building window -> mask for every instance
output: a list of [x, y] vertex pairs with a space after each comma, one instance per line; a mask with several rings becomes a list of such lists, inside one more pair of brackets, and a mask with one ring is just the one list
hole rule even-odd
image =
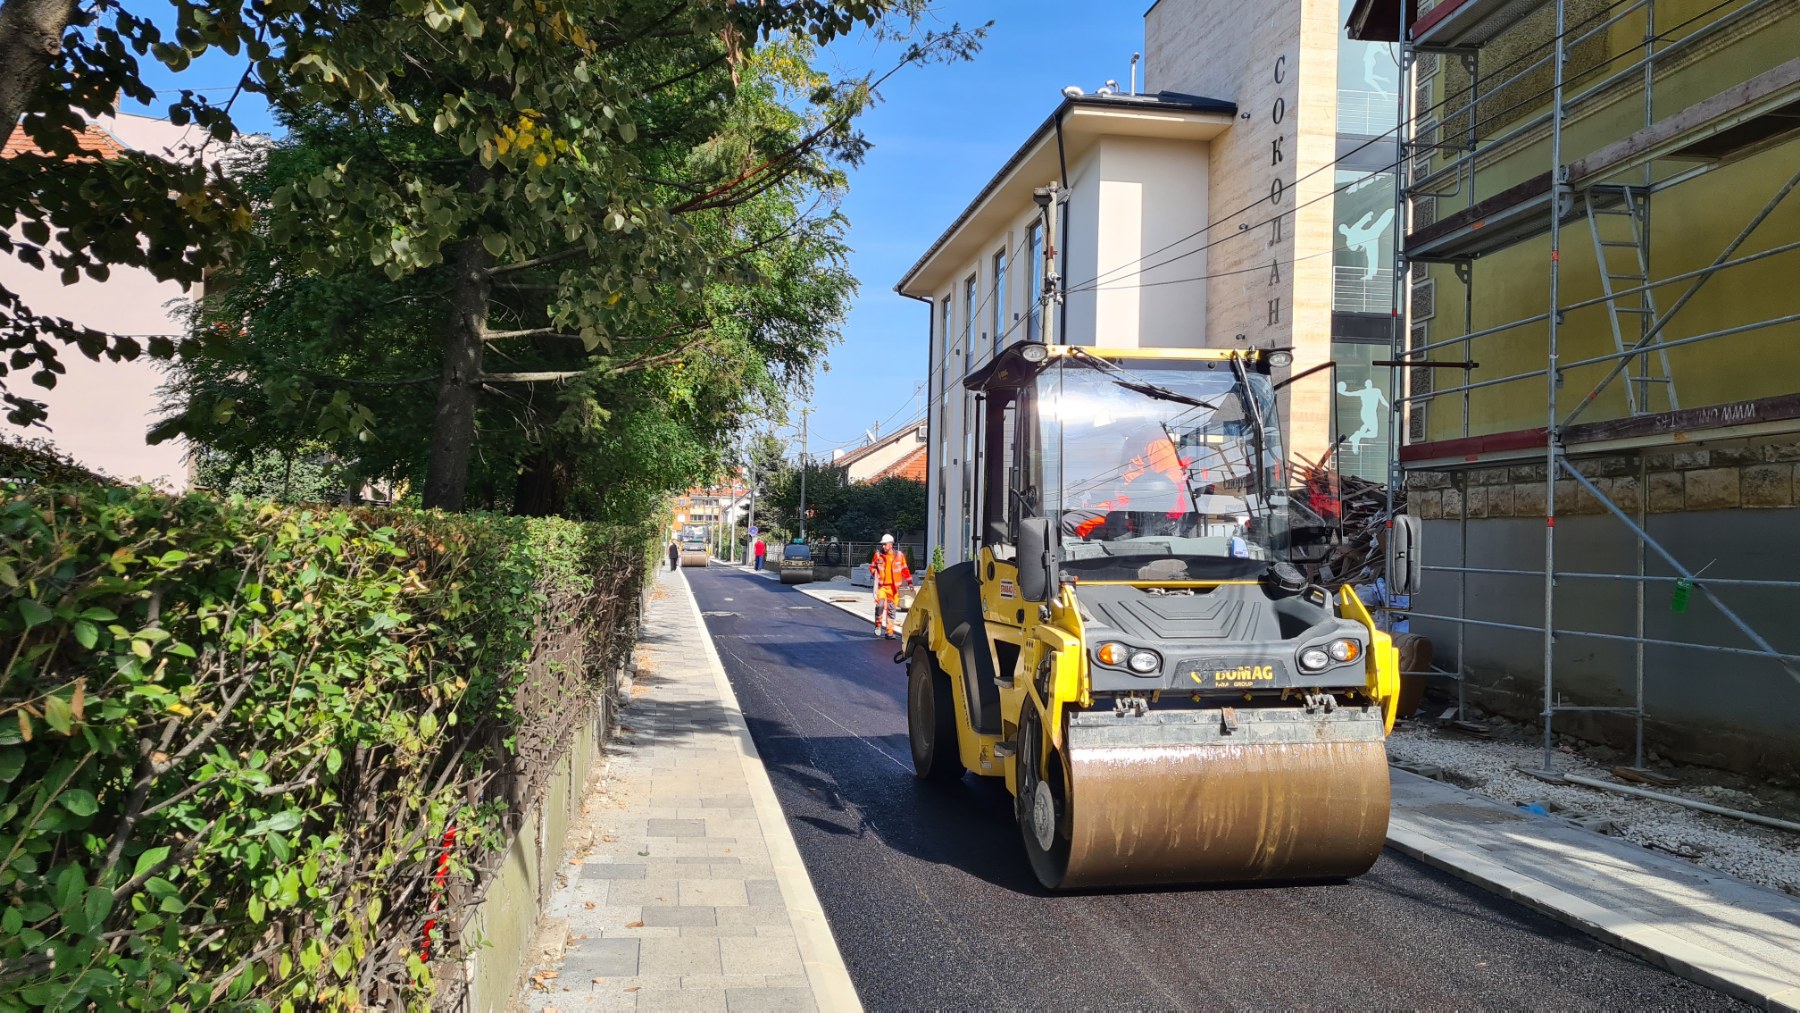
[[976, 301], [978, 282], [978, 275], [972, 274], [964, 281], [963, 318], [963, 331], [965, 355], [963, 364], [965, 373], [972, 358], [972, 351], [975, 335], [973, 328], [977, 307]]
[[1041, 221], [1034, 221], [1028, 229], [1026, 254], [1028, 259], [1026, 300], [1027, 304], [1027, 316], [1026, 339], [1032, 341], [1041, 341], [1041, 299], [1043, 288], [1043, 233]]
[[1335, 364], [1333, 435], [1338, 449], [1334, 459], [1340, 473], [1385, 485], [1388, 477], [1393, 369], [1372, 364], [1390, 355], [1387, 343], [1336, 339], [1332, 344], [1332, 358]]
[[1004, 247], [993, 255], [992, 262], [993, 284], [992, 301], [993, 305], [992, 318], [993, 352], [996, 356], [1002, 348], [1007, 330], [1007, 252]]
[[938, 390], [941, 401], [947, 398], [950, 375], [950, 362], [955, 350], [950, 338], [952, 321], [951, 312], [951, 295], [947, 292], [940, 301], [939, 347], [940, 353]]

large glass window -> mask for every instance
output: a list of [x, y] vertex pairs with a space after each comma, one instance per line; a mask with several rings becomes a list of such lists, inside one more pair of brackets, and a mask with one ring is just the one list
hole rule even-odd
[[[1338, 133], [1363, 137], [1380, 136], [1397, 127], [1399, 106], [1399, 57], [1397, 46], [1391, 43], [1358, 41], [1348, 38], [1347, 28], [1341, 32], [1338, 49], [1337, 102]], [[1340, 25], [1346, 25], [1355, 0], [1340, 0]]]
[[1003, 248], [992, 255], [992, 309], [991, 320], [992, 348], [993, 354], [997, 355], [1004, 344], [1007, 328], [1007, 289], [1008, 275], [1007, 251]]
[[1388, 478], [1388, 439], [1392, 417], [1390, 409], [1392, 368], [1372, 366], [1373, 362], [1388, 358], [1389, 346], [1385, 344], [1339, 341], [1332, 344], [1336, 380], [1332, 394], [1334, 434], [1338, 447], [1335, 457], [1340, 473], [1386, 485]]
[[1395, 231], [1394, 174], [1340, 169], [1335, 172], [1333, 275], [1332, 309], [1337, 312], [1390, 314], [1393, 303], [1393, 264]]
[[1025, 296], [1027, 303], [1027, 315], [1026, 338], [1031, 341], [1043, 340], [1041, 329], [1041, 299], [1044, 281], [1043, 268], [1043, 230], [1041, 222], [1035, 221], [1029, 226], [1026, 249], [1027, 263], [1027, 289]]
[[1052, 367], [1054, 375], [1045, 377], [1039, 419], [1044, 444], [1045, 512], [1058, 521], [1065, 569], [1085, 579], [1140, 579], [1148, 568], [1169, 579], [1206, 579], [1256, 571], [1276, 557], [1287, 536], [1287, 497], [1278, 485], [1282, 451], [1269, 378], [1252, 373], [1242, 377], [1226, 363], [1135, 361], [1120, 367], [1089, 359], [1071, 359]]

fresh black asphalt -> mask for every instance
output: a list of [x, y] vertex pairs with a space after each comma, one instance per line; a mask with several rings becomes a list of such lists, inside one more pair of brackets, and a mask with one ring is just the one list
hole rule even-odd
[[1252, 888], [1119, 890], [1053, 895], [1041, 889], [1028, 869], [1003, 783], [972, 777], [946, 791], [914, 780], [907, 740], [903, 668], [892, 661], [896, 643], [872, 638], [872, 625], [789, 587], [732, 569], [685, 570], [863, 1003], [873, 1009], [1721, 1009], [1736, 1003], [1481, 890], [1387, 850], [1370, 873], [1345, 883]]

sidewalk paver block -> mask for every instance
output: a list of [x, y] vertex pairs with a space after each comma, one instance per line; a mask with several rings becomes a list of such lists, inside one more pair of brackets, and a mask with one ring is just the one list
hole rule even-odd
[[729, 1013], [749, 1013], [753, 1011], [811, 1011], [817, 1009], [808, 988], [763, 988], [759, 989], [735, 989], [727, 991], [727, 1001]]
[[683, 975], [695, 973], [722, 973], [720, 957], [720, 940], [716, 938], [679, 937], [642, 939], [638, 959], [639, 974], [647, 975]]
[[715, 908], [708, 906], [652, 906], [643, 908], [641, 920], [648, 926], [717, 926]]
[[645, 878], [646, 866], [641, 864], [598, 863], [584, 865], [582, 872], [583, 877], [591, 879], [640, 880]]
[[577, 941], [569, 946], [560, 974], [562, 978], [571, 979], [564, 984], [578, 986], [591, 982], [596, 977], [614, 978], [637, 975], [639, 966], [641, 940], [625, 938], [591, 938]]

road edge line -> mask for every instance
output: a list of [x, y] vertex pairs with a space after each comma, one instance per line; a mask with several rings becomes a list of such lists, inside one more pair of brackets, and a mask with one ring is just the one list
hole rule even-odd
[[678, 571], [702, 639], [703, 651], [710, 666], [730, 724], [741, 745], [740, 760], [778, 884], [781, 891], [815, 1002], [821, 1010], [860, 1012], [863, 1007], [767, 773], [685, 572]]
[[1796, 1009], [1787, 982], [1774, 992], [1748, 982], [1769, 979], [1723, 954], [1692, 945], [1635, 920], [1606, 911], [1598, 905], [1440, 841], [1422, 831], [1397, 826], [1390, 820], [1386, 844], [1407, 856], [1526, 907], [1686, 979], [1757, 1006], [1770, 1009]]

